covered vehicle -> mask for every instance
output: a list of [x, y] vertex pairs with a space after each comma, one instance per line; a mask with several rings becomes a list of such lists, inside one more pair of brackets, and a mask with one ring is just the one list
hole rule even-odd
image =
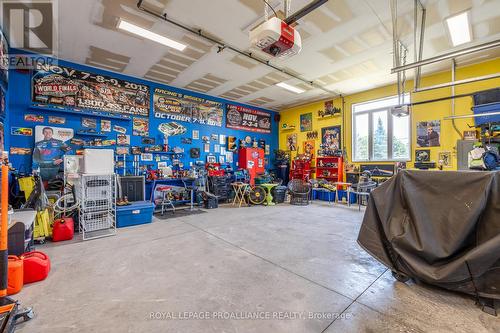
[[469, 294], [488, 300], [500, 299], [500, 172], [446, 171], [414, 171], [406, 170], [400, 172], [372, 192], [358, 237], [358, 243], [369, 253], [393, 271], [393, 275], [401, 281], [409, 278], [451, 290]]

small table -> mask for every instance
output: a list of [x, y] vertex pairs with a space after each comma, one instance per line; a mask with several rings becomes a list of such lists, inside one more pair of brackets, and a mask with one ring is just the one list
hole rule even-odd
[[231, 184], [235, 193], [235, 196], [232, 204], [234, 205], [238, 204], [240, 208], [242, 203], [247, 203], [245, 197], [246, 193], [247, 193], [250, 186], [249, 184], [240, 182], [231, 183]]
[[275, 205], [275, 204], [273, 201], [273, 197], [271, 193], [271, 190], [279, 184], [267, 183], [263, 183], [265, 184], [260, 184], [261, 187], [265, 188], [267, 193], [265, 202], [264, 204], [268, 206]]

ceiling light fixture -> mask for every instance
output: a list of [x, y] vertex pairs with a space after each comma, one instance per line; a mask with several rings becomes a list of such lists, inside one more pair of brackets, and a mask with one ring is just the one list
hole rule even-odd
[[182, 51], [188, 46], [183, 44], [148, 30], [126, 21], [122, 19], [120, 19], [117, 26], [119, 30], [120, 29], [129, 32], [138, 36], [143, 37], [158, 43], [162, 44], [180, 51]]
[[302, 93], [306, 90], [301, 89], [283, 82], [279, 82], [281, 83], [277, 83], [276, 86], [278, 86], [282, 88], [298, 94]]
[[453, 46], [457, 46], [466, 43], [470, 42], [472, 40], [472, 36], [470, 22], [469, 12], [467, 11], [450, 17], [446, 19], [446, 24]]

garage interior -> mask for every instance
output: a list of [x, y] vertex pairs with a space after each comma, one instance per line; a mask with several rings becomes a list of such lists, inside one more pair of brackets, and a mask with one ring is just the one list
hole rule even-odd
[[500, 0], [90, 0], [1, 1], [0, 92], [1, 209], [0, 238], [0, 332], [495, 332], [499, 331], [500, 265]]

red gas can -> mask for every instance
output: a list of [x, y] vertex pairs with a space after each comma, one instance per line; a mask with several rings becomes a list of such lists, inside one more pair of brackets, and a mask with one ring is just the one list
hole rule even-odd
[[8, 255], [8, 281], [7, 294], [12, 295], [18, 293], [23, 287], [23, 260], [19, 257], [12, 255]]
[[50, 269], [50, 260], [48, 256], [42, 252], [38, 251], [31, 251], [33, 252], [28, 252], [21, 255], [21, 258], [23, 258], [24, 266], [24, 282], [25, 284], [39, 281], [43, 280], [48, 276]]
[[69, 217], [65, 217], [65, 218], [58, 219], [54, 221], [52, 234], [52, 240], [55, 242], [61, 241], [70, 240], [73, 238], [74, 232], [74, 223], [73, 219]]

